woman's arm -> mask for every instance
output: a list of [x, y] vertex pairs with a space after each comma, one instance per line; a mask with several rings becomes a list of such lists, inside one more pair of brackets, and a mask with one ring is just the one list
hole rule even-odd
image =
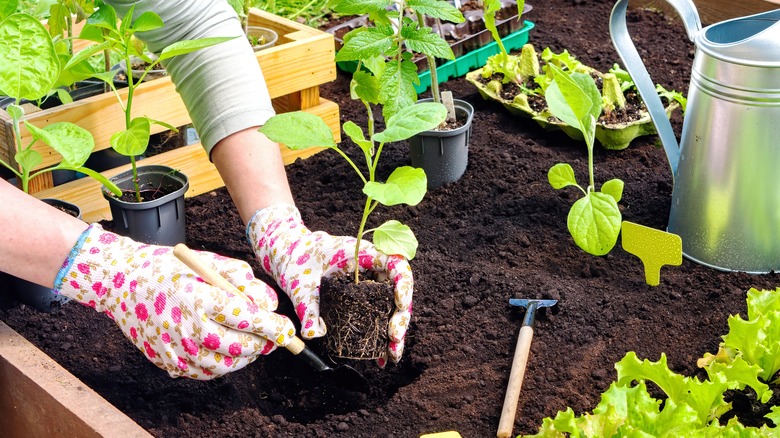
[[20, 278], [51, 288], [59, 269], [80, 235], [87, 227], [86, 223], [40, 201], [28, 195], [4, 180], [0, 179], [0, 221], [0, 270]]

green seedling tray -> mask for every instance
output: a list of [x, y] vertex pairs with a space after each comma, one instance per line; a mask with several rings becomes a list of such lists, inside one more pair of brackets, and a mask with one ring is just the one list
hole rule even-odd
[[[473, 50], [453, 60], [451, 60], [437, 67], [437, 75], [438, 83], [443, 83], [450, 79], [464, 76], [471, 70], [485, 65], [489, 57], [499, 53], [500, 51], [497, 43], [494, 41], [474, 50]], [[528, 42], [530, 30], [534, 28], [534, 23], [526, 20], [521, 29], [502, 38], [502, 41], [507, 51], [515, 50], [520, 48]], [[418, 74], [421, 83], [415, 87], [418, 94], [426, 91], [431, 85], [430, 70], [426, 70]], [[337, 66], [342, 70], [353, 74], [357, 67], [357, 61], [346, 61], [344, 62], [338, 62]]]

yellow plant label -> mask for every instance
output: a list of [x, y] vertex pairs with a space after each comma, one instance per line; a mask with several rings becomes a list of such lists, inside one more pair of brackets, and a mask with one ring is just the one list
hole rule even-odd
[[646, 283], [654, 287], [660, 284], [660, 268], [665, 265], [678, 266], [682, 264], [682, 239], [677, 235], [627, 221], [623, 221], [621, 230], [622, 240], [622, 246], [625, 251], [636, 256], [642, 261], [645, 272]]

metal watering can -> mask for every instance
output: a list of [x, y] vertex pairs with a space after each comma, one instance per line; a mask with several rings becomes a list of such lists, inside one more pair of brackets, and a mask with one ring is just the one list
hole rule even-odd
[[664, 147], [674, 178], [668, 231], [681, 236], [684, 255], [691, 260], [719, 270], [758, 273], [780, 270], [780, 9], [714, 24], [703, 29], [695, 6], [690, 0], [667, 0], [682, 17], [688, 35], [696, 47], [681, 138], [679, 145], [654, 86], [629, 36], [626, 24], [627, 0], [617, 0], [610, 18], [610, 31], [613, 43], [647, 107]]

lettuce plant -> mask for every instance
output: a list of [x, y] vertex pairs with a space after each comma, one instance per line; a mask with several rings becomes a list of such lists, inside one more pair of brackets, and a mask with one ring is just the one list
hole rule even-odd
[[[722, 425], [721, 418], [733, 408], [725, 399], [726, 391], [744, 391], [749, 387], [756, 395], [756, 401], [766, 405], [772, 398], [774, 391], [768, 386], [780, 383], [775, 377], [780, 367], [780, 288], [774, 291], [750, 289], [747, 294], [748, 320], [736, 315], [729, 317], [729, 333], [723, 337], [719, 352], [715, 355], [707, 353], [696, 363], [707, 371], [708, 378], [704, 380], [675, 373], [668, 368], [666, 356], [662, 354], [658, 362], [640, 360], [634, 352], [630, 352], [616, 365], [617, 379], [602, 396], [600, 403], [592, 412], [577, 416], [570, 408], [544, 420], [537, 434], [524, 436], [530, 438], [638, 436], [647, 437], [778, 437], [776, 425], [780, 424], [780, 406], [768, 407], [767, 423], [759, 427], [745, 427], [736, 416]], [[652, 381], [667, 397], [663, 400], [654, 399], [649, 393], [645, 384]]]
[[137, 167], [135, 157], [143, 154], [148, 146], [151, 133], [151, 125], [156, 124], [176, 132], [176, 128], [164, 122], [152, 119], [146, 116], [133, 117], [132, 106], [135, 91], [150, 71], [162, 62], [175, 56], [182, 55], [232, 39], [234, 37], [216, 37], [176, 42], [164, 48], [156, 58], [152, 59], [144, 50], [145, 46], [136, 38], [135, 33], [158, 29], [164, 26], [162, 19], [155, 13], [147, 10], [133, 21], [134, 6], [130, 8], [121, 21], [117, 18], [116, 11], [109, 5], [102, 5], [88, 19], [78, 38], [98, 43], [78, 52], [69, 62], [67, 67], [83, 61], [95, 54], [106, 50], [118, 53], [128, 66], [132, 65], [132, 57], [139, 57], [149, 64], [138, 79], [134, 79], [132, 74], [127, 73], [128, 87], [126, 101], [121, 98], [112, 81], [114, 70], [110, 75], [99, 77], [108, 83], [117, 98], [125, 116], [125, 129], [112, 135], [110, 142], [113, 149], [123, 155], [130, 157], [132, 168], [136, 202], [141, 202]]
[[593, 78], [587, 73], [567, 73], [552, 63], [547, 63], [553, 74], [553, 79], [546, 90], [547, 102], [551, 113], [571, 126], [577, 127], [583, 134], [588, 149], [588, 160], [589, 182], [585, 189], [577, 183], [572, 167], [566, 163], [558, 163], [548, 171], [548, 180], [554, 189], [561, 189], [568, 186], [575, 186], [583, 192], [584, 196], [575, 202], [568, 215], [567, 224], [570, 233], [579, 247], [588, 253], [599, 256], [607, 254], [614, 246], [620, 231], [622, 216], [617, 204], [621, 200], [624, 183], [618, 179], [609, 180], [603, 184], [600, 192], [595, 189], [593, 157], [595, 139], [596, 121], [601, 113], [604, 102]]
[[[9, 163], [0, 160], [0, 164], [13, 172], [21, 183], [23, 191], [28, 192], [31, 179], [46, 172], [57, 170], [74, 170], [88, 175], [96, 179], [116, 194], [121, 194], [120, 190], [102, 175], [83, 166], [94, 148], [94, 140], [91, 133], [70, 122], [56, 122], [41, 129], [26, 121], [25, 125], [32, 135], [33, 140], [25, 146], [22, 142], [20, 125], [25, 112], [19, 104], [22, 99], [34, 101], [46, 95], [60, 75], [60, 65], [54, 44], [48, 32], [38, 19], [28, 14], [21, 13], [11, 15], [0, 22], [0, 59], [4, 59], [0, 66], [0, 89], [6, 95], [16, 99], [16, 103], [9, 106], [6, 110], [12, 119], [14, 141], [16, 145], [15, 161], [19, 164], [20, 171]], [[42, 141], [62, 156], [62, 161], [55, 166], [35, 171], [34, 170], [42, 161], [42, 155], [31, 147], [38, 141]]]

